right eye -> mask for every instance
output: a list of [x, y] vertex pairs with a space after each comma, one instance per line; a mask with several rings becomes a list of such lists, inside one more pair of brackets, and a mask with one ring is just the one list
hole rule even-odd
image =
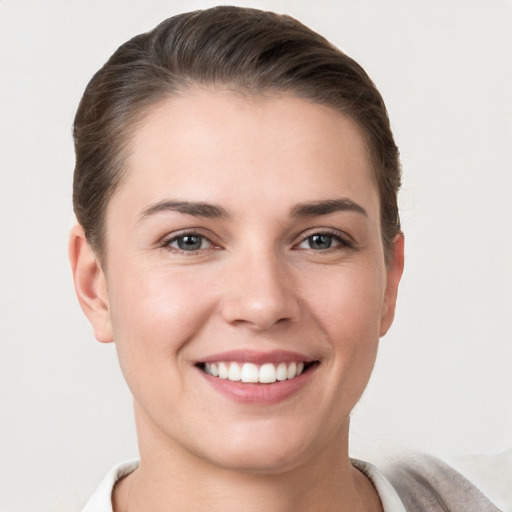
[[317, 233], [306, 238], [298, 247], [303, 248], [304, 244], [306, 249], [307, 248], [320, 251], [329, 249], [332, 247], [336, 247], [341, 244], [340, 238], [328, 233]]
[[165, 243], [166, 246], [178, 251], [187, 252], [195, 252], [206, 249], [209, 249], [213, 247], [213, 244], [205, 237], [195, 233], [186, 233], [174, 237]]

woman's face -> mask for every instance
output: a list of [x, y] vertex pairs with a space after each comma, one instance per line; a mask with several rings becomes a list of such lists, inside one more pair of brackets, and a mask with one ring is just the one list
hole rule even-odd
[[[228, 91], [196, 90], [165, 101], [152, 110], [134, 132], [126, 177], [108, 205], [105, 274], [104, 278], [105, 311], [92, 320], [99, 339], [116, 342], [122, 369], [134, 397], [141, 443], [237, 470], [273, 472], [291, 468], [328, 452], [333, 446], [346, 443], [349, 414], [366, 386], [374, 364], [379, 338], [390, 327], [401, 269], [401, 256], [385, 265], [380, 228], [379, 199], [362, 135], [354, 122], [331, 109], [290, 96], [250, 97]], [[401, 238], [394, 253], [401, 255]]]

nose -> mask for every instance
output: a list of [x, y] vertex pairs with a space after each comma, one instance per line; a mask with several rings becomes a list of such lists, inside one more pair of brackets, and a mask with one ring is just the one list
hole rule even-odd
[[267, 330], [278, 324], [297, 321], [300, 313], [300, 304], [291, 274], [285, 263], [279, 262], [276, 255], [261, 255], [241, 258], [235, 268], [231, 266], [224, 291], [224, 298], [222, 302], [222, 315], [225, 321], [231, 324], [242, 325], [257, 331]]

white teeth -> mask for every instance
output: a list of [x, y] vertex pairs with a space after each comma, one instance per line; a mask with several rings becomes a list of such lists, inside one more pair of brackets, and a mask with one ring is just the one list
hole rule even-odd
[[236, 363], [231, 363], [228, 374], [228, 379], [232, 381], [239, 381], [241, 378], [241, 373], [239, 365]]
[[276, 380], [276, 369], [273, 363], [267, 363], [260, 366], [259, 377], [259, 383], [274, 383]]
[[297, 366], [295, 362], [291, 362], [293, 363], [290, 363], [287, 369], [287, 378], [290, 379], [296, 376], [296, 370]]
[[282, 362], [278, 366], [276, 370], [276, 379], [279, 381], [283, 381], [287, 379], [287, 368], [286, 363]]
[[242, 367], [241, 374], [241, 378], [242, 382], [250, 383], [257, 383], [259, 380], [259, 373], [257, 365], [250, 363], [245, 363]]
[[276, 365], [272, 363], [266, 363], [259, 366], [252, 363], [220, 362], [215, 363], [204, 363], [204, 371], [208, 374], [223, 379], [227, 379], [233, 381], [241, 381], [245, 383], [257, 383], [268, 384], [295, 378], [302, 374], [304, 370], [304, 362], [282, 362]]
[[219, 371], [219, 377], [222, 379], [227, 379], [228, 377], [228, 368], [225, 363], [220, 362], [219, 365], [218, 369]]

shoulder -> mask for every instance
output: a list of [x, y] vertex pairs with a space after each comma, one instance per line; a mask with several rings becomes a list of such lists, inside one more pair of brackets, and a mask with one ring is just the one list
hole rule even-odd
[[120, 464], [113, 468], [105, 477], [95, 492], [91, 497], [81, 512], [112, 512], [112, 503], [111, 499], [114, 486], [120, 479], [137, 469], [139, 462], [138, 460], [131, 460]]
[[384, 473], [400, 497], [405, 507], [408, 512], [442, 511], [461, 512], [500, 512], [498, 508], [472, 483], [450, 466], [439, 459], [425, 454], [413, 454], [393, 463], [384, 469]]
[[379, 469], [372, 464], [356, 459], [351, 459], [351, 464], [366, 476], [373, 485], [379, 496], [384, 512], [406, 512], [403, 504], [398, 494], [386, 477]]

